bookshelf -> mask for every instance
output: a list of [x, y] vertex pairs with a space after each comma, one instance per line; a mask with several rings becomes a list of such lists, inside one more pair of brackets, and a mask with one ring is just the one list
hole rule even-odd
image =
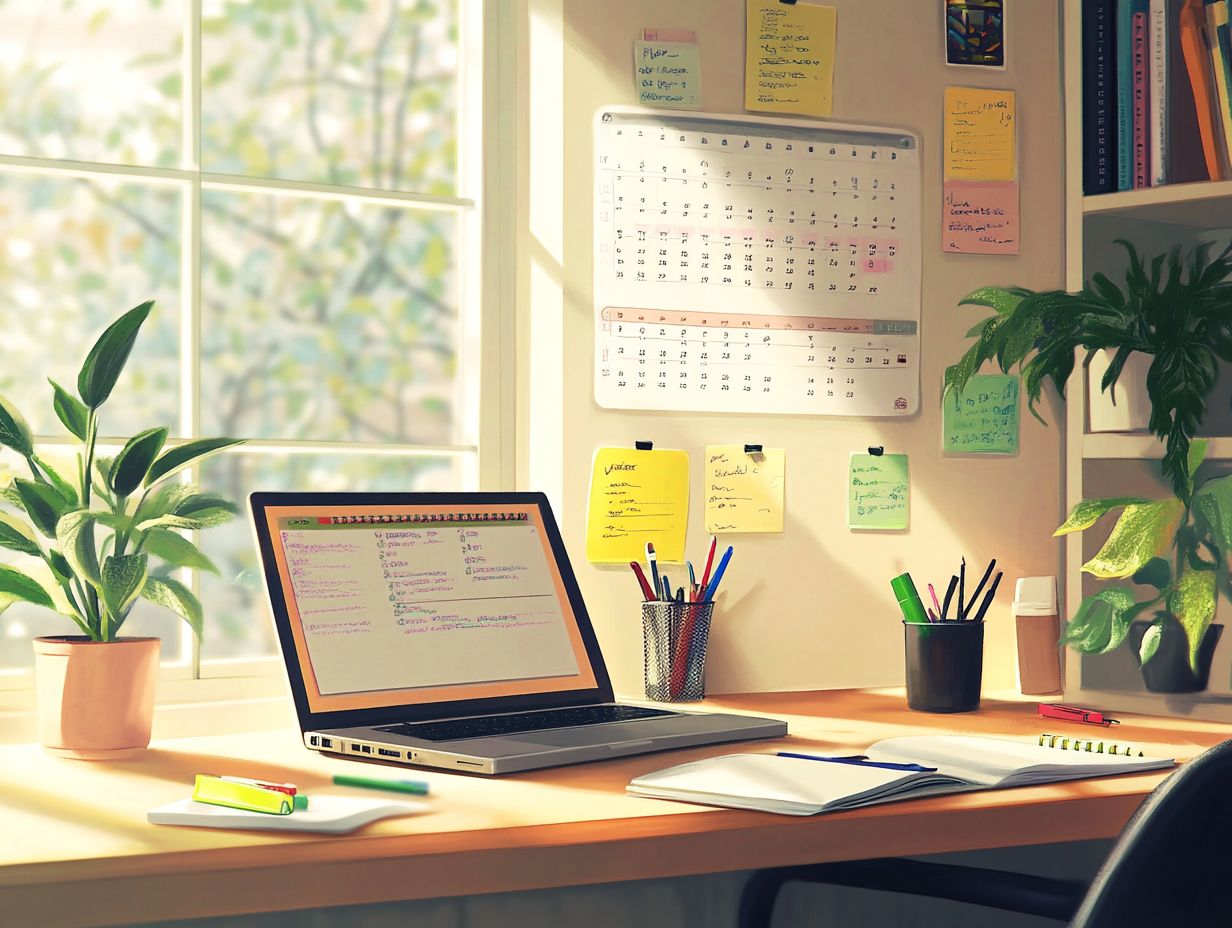
[[[1065, 245], [1066, 289], [1079, 290], [1092, 272], [1103, 270], [1117, 280], [1123, 261], [1112, 239], [1127, 238], [1148, 254], [1158, 253], [1176, 244], [1191, 246], [1204, 231], [1232, 227], [1232, 181], [1179, 184], [1084, 197], [1082, 179], [1082, 0], [1062, 0], [1063, 80], [1065, 95]], [[1066, 701], [1114, 711], [1134, 711], [1232, 722], [1232, 637], [1230, 633], [1217, 647], [1206, 692], [1191, 694], [1152, 694], [1144, 689], [1134, 657], [1125, 645], [1108, 655], [1082, 655], [1066, 650]], [[1067, 511], [1087, 495], [1098, 496], [1133, 494], [1161, 497], [1167, 491], [1162, 481], [1152, 477], [1163, 449], [1152, 435], [1143, 433], [1091, 433], [1086, 430], [1087, 385], [1078, 372], [1067, 390], [1064, 453], [1065, 502]], [[1064, 616], [1071, 617], [1083, 595], [1099, 588], [1079, 570], [1102, 537], [1066, 536], [1064, 551]], [[1232, 466], [1232, 417], [1214, 407], [1227, 407], [1228, 377], [1215, 388], [1223, 398], [1213, 398], [1209, 425], [1213, 428], [1206, 466], [1228, 471]], [[1232, 627], [1232, 604], [1221, 600], [1215, 621]]]

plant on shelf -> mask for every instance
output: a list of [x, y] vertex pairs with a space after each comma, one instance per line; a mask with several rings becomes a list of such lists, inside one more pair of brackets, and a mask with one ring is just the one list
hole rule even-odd
[[1136, 352], [1153, 357], [1145, 380], [1151, 406], [1149, 429], [1164, 443], [1162, 470], [1181, 504], [1188, 504], [1191, 490], [1187, 466], [1190, 444], [1205, 416], [1207, 398], [1214, 386], [1218, 361], [1232, 362], [1232, 244], [1212, 259], [1209, 244], [1198, 245], [1187, 255], [1179, 247], [1145, 262], [1129, 242], [1118, 240], [1129, 256], [1122, 290], [1103, 273], [1095, 273], [1081, 292], [1033, 291], [1021, 288], [984, 287], [968, 295], [961, 303], [987, 306], [996, 312], [967, 333], [977, 341], [945, 373], [943, 396], [953, 389], [959, 395], [985, 362], [993, 361], [1006, 373], [1018, 366], [1024, 377], [1029, 410], [1042, 422], [1036, 407], [1045, 383], [1051, 379], [1062, 396], [1076, 364], [1076, 352], [1085, 350], [1084, 368], [1098, 350], [1107, 350], [1113, 355], [1100, 386], [1102, 391], [1113, 391], [1129, 357]]
[[1107, 653], [1125, 643], [1135, 619], [1153, 613], [1137, 644], [1138, 658], [1144, 669], [1156, 656], [1166, 637], [1182, 632], [1191, 675], [1190, 689], [1202, 688], [1208, 668], [1213, 641], [1206, 647], [1221, 588], [1228, 591], [1228, 557], [1232, 552], [1232, 475], [1215, 478], [1195, 486], [1194, 476], [1206, 453], [1207, 441], [1199, 438], [1189, 445], [1185, 499], [1178, 496], [1155, 500], [1127, 497], [1085, 500], [1076, 505], [1055, 536], [1084, 531], [1114, 510], [1122, 510], [1103, 546], [1081, 569], [1102, 580], [1129, 580], [1153, 591], [1140, 600], [1134, 589], [1125, 585], [1110, 585], [1083, 599], [1063, 634], [1062, 642], [1083, 653]]
[[[180, 567], [217, 572], [210, 560], [180, 532], [217, 526], [233, 518], [237, 508], [227, 500], [175, 478], [188, 466], [239, 441], [227, 438], [201, 439], [166, 448], [167, 428], [146, 429], [128, 440], [114, 458], [96, 457], [101, 408], [110, 397], [153, 302], [131, 309], [105, 330], [88, 353], [77, 378], [76, 395], [52, 380], [52, 406], [60, 422], [81, 444], [74, 475], [59, 472], [35, 447], [26, 418], [9, 402], [0, 396], [0, 443], [21, 457], [31, 476], [15, 478], [0, 491], [0, 502], [14, 511], [0, 510], [0, 546], [42, 564], [43, 580], [16, 566], [0, 565], [0, 611], [21, 600], [64, 614], [76, 624], [83, 636], [37, 640], [62, 645], [56, 653], [64, 657], [71, 643], [112, 644], [83, 660], [106, 660], [106, 651], [119, 656], [122, 642], [153, 641], [142, 667], [157, 666], [157, 640], [116, 638], [140, 598], [165, 607], [182, 617], [200, 639], [204, 610], [191, 590], [172, 575]], [[97, 743], [100, 719], [89, 720]], [[56, 720], [47, 724], [59, 731], [70, 724]]]

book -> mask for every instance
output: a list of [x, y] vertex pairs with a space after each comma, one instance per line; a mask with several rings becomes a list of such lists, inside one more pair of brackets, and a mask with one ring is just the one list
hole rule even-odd
[[1179, 38], [1190, 92], [1192, 96], [1207, 179], [1218, 180], [1224, 175], [1225, 158], [1223, 129], [1218, 109], [1218, 98], [1213, 83], [1213, 73], [1205, 36], [1205, 10], [1203, 0], [1182, 0], [1179, 18]]
[[1117, 180], [1116, 189], [1121, 191], [1133, 188], [1133, 103], [1132, 99], [1133, 81], [1132, 56], [1132, 0], [1117, 0], [1115, 9], [1116, 23], [1115, 51], [1117, 64], [1115, 82], [1117, 122]]
[[[1149, 65], [1148, 50], [1148, 18], [1146, 10], [1135, 7], [1132, 19], [1133, 123], [1133, 156], [1134, 168], [1133, 185], [1136, 190], [1149, 186], [1149, 156], [1148, 137], [1149, 133], [1148, 106]], [[1145, 7], [1149, 0], [1135, 0], [1141, 7]]]
[[395, 801], [346, 796], [314, 795], [310, 799], [308, 808], [283, 815], [231, 808], [184, 799], [147, 811], [147, 820], [150, 824], [195, 826], [234, 829], [316, 832], [336, 834], [350, 832], [379, 819], [422, 812], [428, 807], [424, 804], [412, 801]]
[[[1213, 165], [1208, 165], [1206, 157], [1206, 144], [1197, 109], [1197, 98], [1190, 81], [1188, 54], [1185, 46], [1186, 12], [1190, 0], [1169, 0], [1169, 46], [1167, 54], [1168, 78], [1168, 183], [1188, 183], [1219, 179], [1220, 175], [1216, 150], [1211, 150], [1215, 160]], [[1215, 174], [1209, 173], [1212, 166]], [[1209, 92], [1204, 99], [1209, 100]]]
[[1232, 154], [1232, 89], [1229, 78], [1229, 63], [1222, 50], [1219, 40], [1219, 26], [1228, 24], [1229, 14], [1227, 0], [1205, 0], [1205, 29], [1203, 33], [1205, 48], [1213, 75], [1216, 94], [1218, 121], [1223, 141], [1225, 158]]
[[[1036, 743], [970, 736], [911, 736], [881, 740], [867, 749], [868, 763], [817, 760], [778, 754], [730, 754], [671, 767], [635, 778], [626, 789], [630, 794], [716, 806], [793, 815], [807, 815], [858, 808], [874, 804], [949, 793], [1033, 785], [1100, 776], [1165, 769], [1175, 765], [1175, 760], [1098, 753], [1093, 743], [1088, 750], [1065, 750]], [[876, 764], [897, 765], [898, 770]]]
[[1148, 94], [1149, 144], [1149, 182], [1152, 187], [1168, 183], [1169, 167], [1168, 161], [1169, 121], [1168, 53], [1170, 25], [1168, 19], [1168, 0], [1150, 0], [1148, 32], [1149, 56], [1149, 90]]
[[1090, 195], [1116, 190], [1117, 172], [1117, 146], [1115, 108], [1115, 68], [1116, 64], [1115, 35], [1112, 0], [1083, 0], [1082, 11], [1083, 75], [1083, 185], [1085, 194]]

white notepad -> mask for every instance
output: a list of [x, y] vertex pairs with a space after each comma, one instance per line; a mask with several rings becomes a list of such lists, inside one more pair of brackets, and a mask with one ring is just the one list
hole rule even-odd
[[150, 810], [146, 818], [151, 824], [181, 825], [222, 828], [334, 833], [350, 832], [379, 819], [418, 813], [427, 810], [426, 804], [409, 801], [395, 801], [344, 796], [314, 795], [310, 797], [308, 808], [285, 815], [280, 815], [236, 809], [184, 799]]
[[634, 779], [626, 789], [636, 795], [795, 815], [807, 815], [854, 808], [883, 802], [954, 792], [1030, 785], [1099, 776], [1164, 769], [1175, 765], [1174, 759], [1142, 758], [1062, 750], [1024, 742], [965, 736], [914, 736], [882, 740], [866, 750], [869, 761], [935, 767], [932, 771], [906, 771], [874, 766], [827, 762], [768, 754], [731, 754], [667, 768]]

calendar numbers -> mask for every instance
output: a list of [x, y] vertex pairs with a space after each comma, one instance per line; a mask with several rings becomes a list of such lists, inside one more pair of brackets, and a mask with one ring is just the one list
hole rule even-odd
[[817, 124], [817, 128], [760, 119], [737, 120], [611, 112], [596, 122], [596, 397], [603, 406], [632, 408], [871, 415], [909, 415], [917, 406], [920, 291], [918, 145], [913, 137], [890, 131]]

